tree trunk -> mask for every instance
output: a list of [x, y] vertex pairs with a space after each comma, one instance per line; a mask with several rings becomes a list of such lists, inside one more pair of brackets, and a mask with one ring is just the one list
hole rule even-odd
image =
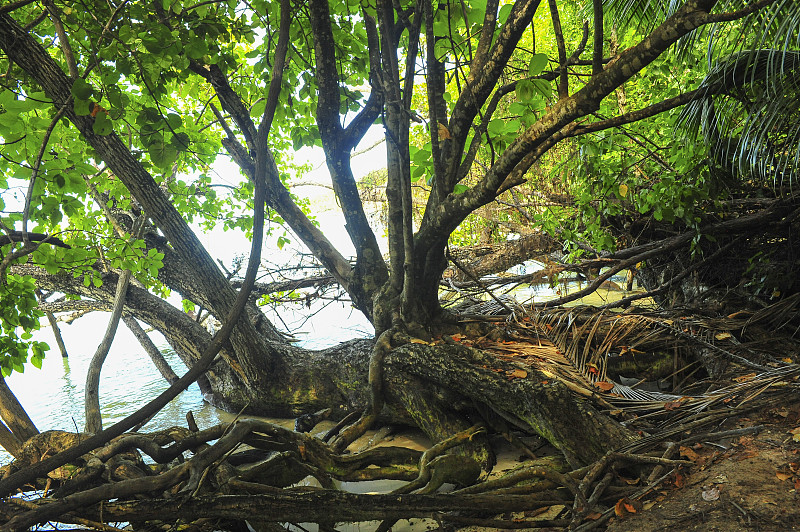
[[178, 378], [162, 354], [139, 324], [135, 318], [125, 313], [122, 318], [127, 327], [139, 341], [142, 347], [151, 359], [154, 365], [169, 384], [173, 384]]
[[420, 411], [420, 400], [415, 398], [432, 392], [436, 402], [428, 407], [433, 411], [444, 412], [463, 419], [483, 418], [487, 415], [496, 415], [515, 428], [539, 434], [562, 452], [571, 465], [578, 467], [598, 459], [607, 452], [635, 440], [635, 436], [621, 425], [599, 411], [587, 401], [577, 398], [560, 382], [529, 367], [525, 368], [526, 378], [512, 378], [508, 376], [517, 366], [499, 360], [485, 352], [458, 345], [442, 345], [432, 346], [412, 343], [394, 351], [386, 359], [387, 400], [391, 405], [400, 406], [435, 442], [454, 432], [448, 422], [442, 423], [443, 416], [431, 416], [429, 412]]
[[33, 422], [28, 415], [14, 394], [8, 386], [4, 378], [0, 375], [0, 416], [5, 424], [0, 427], [0, 444], [9, 452], [13, 455], [16, 455], [20, 445], [29, 438], [39, 433]]
[[102, 420], [99, 403], [99, 383], [102, 366], [107, 356], [116, 333], [123, 309], [127, 290], [131, 276], [131, 270], [124, 270], [119, 277], [116, 289], [114, 307], [105, 334], [92, 359], [87, 371], [84, 401], [85, 401], [85, 432], [90, 433], [96, 433], [102, 431]]
[[[505, 364], [486, 353], [458, 346], [410, 344], [391, 353], [386, 359], [384, 382], [387, 398], [387, 413], [396, 421], [419, 425], [435, 442], [473, 424], [487, 412], [522, 430], [538, 433], [558, 448], [574, 463], [588, 463], [605, 452], [630, 441], [632, 435], [617, 423], [597, 411], [589, 404], [576, 399], [552, 379], [527, 368], [528, 378], [508, 380], [505, 372], [492, 371], [486, 368], [505, 370]], [[359, 409], [369, 402], [368, 366], [374, 340], [354, 340], [320, 351], [310, 351], [287, 345], [276, 346], [282, 355], [270, 373], [260, 376], [260, 387], [249, 386], [227, 362], [219, 361], [207, 372], [215, 405], [226, 410], [281, 417], [293, 417], [330, 407], [338, 410]], [[188, 367], [197, 359], [198, 347], [212, 341], [207, 331], [184, 313], [143, 289], [129, 285], [126, 300], [127, 309], [138, 318], [159, 330], [184, 358]], [[49, 276], [41, 269], [26, 265], [14, 267], [16, 272], [34, 276], [39, 284], [51, 290], [64, 290], [109, 301], [114, 297], [116, 273], [105, 273], [102, 287], [86, 287], [70, 275]]]
[[64, 359], [68, 358], [68, 353], [59, 328], [56, 318], [52, 312], [45, 312], [46, 316], [51, 326], [51, 328], [61, 355]]

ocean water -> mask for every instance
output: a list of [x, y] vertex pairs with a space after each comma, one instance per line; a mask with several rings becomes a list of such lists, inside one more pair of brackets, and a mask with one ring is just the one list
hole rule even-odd
[[[15, 372], [5, 380], [40, 431], [51, 430], [82, 431], [85, 425], [84, 390], [87, 370], [91, 359], [105, 332], [109, 313], [97, 313], [82, 318], [71, 324], [59, 323], [69, 356], [66, 360], [61, 357], [48, 322], [42, 319], [43, 328], [36, 334], [36, 339], [47, 342], [51, 346], [40, 370], [27, 363], [23, 373]], [[101, 372], [99, 395], [104, 428], [122, 419], [164, 391], [168, 386], [140, 345], [121, 321], [117, 333]], [[321, 302], [313, 320], [307, 320], [298, 308], [286, 307], [281, 310], [281, 319], [291, 328], [302, 346], [320, 349], [351, 338], [372, 335], [372, 329], [361, 314], [343, 302], [328, 302], [324, 307]], [[204, 401], [197, 384], [192, 384], [143, 427], [142, 431], [153, 431], [177, 425], [186, 426], [186, 414], [191, 411], [200, 429], [231, 419], [229, 414], [218, 410]], [[186, 368], [159, 333], [151, 333], [151, 338], [160, 348], [178, 377], [186, 372]], [[11, 461], [11, 456], [0, 448], [0, 463]]]

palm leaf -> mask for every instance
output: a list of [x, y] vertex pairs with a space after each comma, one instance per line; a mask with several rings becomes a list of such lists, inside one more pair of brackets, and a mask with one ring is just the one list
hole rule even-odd
[[735, 52], [714, 64], [699, 87], [704, 90], [700, 96], [685, 107], [678, 124], [689, 136], [702, 135], [716, 163], [733, 175], [752, 178], [767, 182], [792, 182], [797, 180], [800, 157], [800, 52], [766, 49]]
[[[797, 0], [777, 0], [771, 4], [739, 20], [721, 22], [702, 27], [683, 38], [675, 49], [680, 54], [696, 53], [697, 46], [707, 43], [708, 73], [700, 86], [703, 91], [697, 100], [685, 108], [681, 122], [688, 136], [702, 136], [709, 148], [716, 165], [730, 175], [780, 184], [796, 182], [800, 168], [800, 5]], [[604, 17], [621, 29], [633, 29], [639, 33], [648, 32], [671, 16], [684, 3], [677, 0], [604, 0]], [[714, 13], [728, 13], [747, 8], [751, 0], [721, 0], [714, 8]]]
[[[726, 402], [735, 396], [741, 401], [748, 400], [800, 373], [800, 365], [774, 362], [781, 347], [776, 342], [770, 368], [754, 363], [737, 353], [746, 352], [751, 355], [761, 355], [748, 350], [746, 344], [766, 333], [776, 339], [776, 332], [782, 330], [790, 337], [800, 322], [800, 295], [786, 298], [755, 313], [745, 313], [719, 318], [661, 316], [631, 313], [619, 314], [601, 311], [589, 306], [566, 308], [544, 309], [531, 313], [527, 323], [517, 323], [523, 337], [533, 331], [540, 345], [537, 357], [539, 367], [568, 384], [572, 390], [597, 397], [596, 382], [605, 381], [614, 385], [602, 398], [604, 402], [644, 419], [665, 417], [671, 424], [685, 417]], [[609, 379], [606, 370], [607, 360], [624, 346], [629, 350], [636, 346], [643, 352], [652, 352], [673, 345], [680, 348], [699, 348], [745, 367], [759, 370], [741, 381], [712, 392], [688, 396], [637, 389]], [[508, 353], [522, 353], [526, 349], [517, 344], [502, 347]], [[557, 349], [544, 350], [539, 340], [546, 337]], [[791, 351], [800, 352], [800, 346], [795, 346]], [[681, 412], [673, 412], [679, 405]]]

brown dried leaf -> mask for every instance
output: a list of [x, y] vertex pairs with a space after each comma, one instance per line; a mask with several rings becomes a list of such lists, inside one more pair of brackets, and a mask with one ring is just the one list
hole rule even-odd
[[594, 385], [601, 390], [607, 392], [614, 388], [614, 384], [606, 381], [599, 381], [594, 384]]
[[700, 457], [697, 453], [689, 447], [681, 446], [679, 450], [680, 450], [680, 455], [691, 461], [695, 461]]
[[615, 505], [615, 514], [619, 517], [623, 517], [630, 514], [637, 512], [637, 507], [639, 504], [626, 497], [619, 500]]

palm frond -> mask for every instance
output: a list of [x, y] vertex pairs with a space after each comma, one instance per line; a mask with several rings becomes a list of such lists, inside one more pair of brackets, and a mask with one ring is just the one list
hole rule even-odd
[[[544, 309], [531, 313], [528, 321], [516, 324], [523, 340], [534, 330], [538, 344], [535, 351], [528, 352], [528, 361], [567, 385], [572, 390], [584, 396], [598, 397], [597, 383], [604, 381], [614, 386], [601, 396], [603, 402], [643, 419], [666, 419], [671, 423], [719, 404], [725, 404], [735, 396], [741, 401], [748, 400], [800, 373], [800, 366], [777, 361], [777, 354], [787, 345], [775, 342], [777, 330], [789, 338], [800, 323], [800, 295], [786, 298], [755, 313], [742, 312], [728, 317], [715, 318], [604, 312], [588, 306], [567, 308]], [[607, 363], [621, 353], [637, 352], [642, 355], [674, 348], [705, 352], [709, 356], [738, 364], [745, 371], [757, 370], [726, 387], [710, 392], [688, 395], [645, 390], [623, 384], [607, 376]], [[758, 341], [764, 334], [772, 337], [772, 351], [753, 350], [748, 346]], [[513, 343], [503, 345], [500, 350], [516, 356], [534, 349]], [[789, 351], [800, 355], [800, 343], [794, 342]], [[542, 337], [550, 341], [543, 344]]]
[[712, 157], [717, 164], [735, 176], [756, 179], [763, 182], [796, 182], [800, 168], [800, 51], [760, 49], [735, 52], [715, 63], [699, 86], [703, 91], [700, 96], [685, 107], [678, 123], [688, 137], [702, 136], [710, 149]]
[[624, 29], [634, 29], [638, 32], [648, 33], [677, 11], [684, 2], [677, 0], [603, 0], [604, 17], [616, 27]]

